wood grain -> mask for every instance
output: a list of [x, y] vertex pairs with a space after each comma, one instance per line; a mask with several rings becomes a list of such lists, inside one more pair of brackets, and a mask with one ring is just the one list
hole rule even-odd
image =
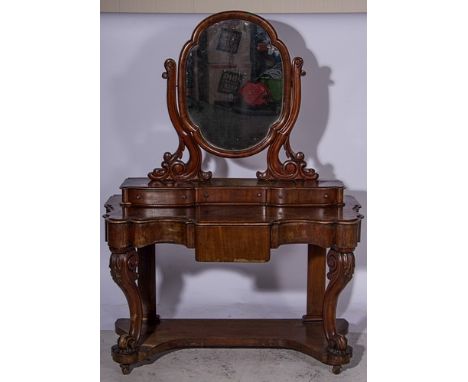
[[[331, 365], [341, 365], [333, 357], [329, 357], [326, 351], [328, 343], [324, 334], [321, 322], [304, 323], [299, 319], [273, 319], [269, 320], [257, 319], [162, 319], [154, 332], [143, 341], [138, 351], [138, 359], [142, 361], [159, 353], [173, 349], [215, 347], [251, 347], [284, 348], [293, 349], [310, 355], [324, 363]], [[115, 324], [116, 334], [125, 335], [129, 329], [129, 319], [118, 319]], [[338, 319], [336, 328], [342, 335], [347, 334], [348, 324], [346, 320]], [[113, 354], [115, 360], [119, 358], [119, 354]]]
[[[285, 44], [279, 39], [275, 29], [267, 20], [255, 14], [242, 11], [225, 11], [211, 15], [200, 22], [195, 28], [190, 39], [182, 48], [177, 66], [174, 59], [167, 59], [164, 64], [166, 70], [163, 74], [163, 78], [167, 79], [167, 104], [169, 116], [179, 138], [179, 144], [176, 151], [164, 153], [161, 167], [154, 168], [147, 176], [153, 181], [208, 180], [212, 177], [211, 172], [204, 172], [201, 167], [201, 149], [223, 158], [239, 158], [252, 156], [268, 148], [266, 170], [257, 172], [257, 178], [263, 180], [317, 180], [319, 175], [311, 168], [307, 168], [304, 153], [292, 151], [289, 136], [294, 126], [298, 116], [301, 102], [301, 76], [306, 74], [302, 70], [303, 58], [296, 57], [291, 61], [289, 52]], [[269, 37], [271, 45], [277, 49], [281, 57], [282, 75], [283, 88], [281, 114], [277, 120], [271, 125], [265, 138], [249, 148], [242, 150], [227, 150], [213, 145], [204, 138], [199, 127], [191, 119], [188, 112], [186, 87], [187, 81], [187, 62], [193, 49], [200, 44], [200, 38], [207, 29], [220, 22], [233, 19], [248, 21], [261, 27]], [[189, 158], [187, 162], [182, 161], [183, 152], [186, 148], [189, 152]], [[283, 148], [287, 158], [284, 162], [280, 158], [280, 152]]]
[[[110, 263], [111, 275], [126, 297], [131, 319], [117, 319], [118, 343], [112, 347], [112, 356], [126, 375], [140, 362], [166, 350], [190, 347], [280, 347], [298, 350], [332, 366], [334, 373], [339, 373], [342, 365], [348, 363], [353, 353], [346, 339], [347, 322], [336, 318], [336, 309], [339, 295], [352, 278], [355, 261], [353, 252], [359, 242], [362, 217], [359, 204], [352, 196], [344, 196], [344, 184], [338, 181], [321, 181], [313, 169], [307, 169], [303, 153], [292, 151], [289, 135], [297, 119], [301, 98], [302, 59], [296, 58], [290, 64], [288, 51], [267, 21], [253, 14], [231, 10], [208, 17], [196, 27], [191, 39], [181, 51], [178, 72], [174, 59], [165, 61], [167, 85], [167, 103], [169, 115], [179, 138], [179, 144], [175, 152], [165, 152], [161, 168], [156, 168], [145, 178], [129, 178], [121, 185], [122, 195], [111, 196], [106, 204], [105, 225], [106, 240], [111, 251]], [[283, 56], [284, 92], [282, 114], [265, 139], [256, 146], [243, 151], [227, 152], [211, 147], [201, 136], [197, 127], [190, 124], [185, 103], [185, 63], [191, 47], [198, 42], [200, 34], [210, 25], [231, 18], [243, 19], [259, 24], [268, 34]], [[308, 243], [306, 314], [299, 320], [160, 320], [156, 312], [155, 243], [173, 243], [195, 249], [195, 260], [206, 262], [267, 262], [270, 258], [270, 250], [285, 244]], [[251, 155], [268, 147], [266, 170], [257, 174], [257, 179], [212, 179], [210, 173], [201, 170], [201, 148], [223, 157], [242, 157]], [[286, 161], [279, 160], [281, 148], [286, 152]], [[185, 149], [189, 152], [188, 161], [181, 160]], [[329, 283], [325, 289], [326, 264]]]
[[252, 225], [247, 228], [244, 224], [240, 225], [232, 225], [216, 224], [214, 225], [197, 225], [195, 231], [195, 257], [197, 261], [214, 262], [267, 262], [270, 258], [270, 227], [267, 225]]
[[122, 185], [122, 205], [126, 206], [157, 207], [170, 207], [200, 205], [257, 205], [280, 206], [299, 206], [303, 207], [318, 206], [343, 206], [343, 195], [344, 185], [338, 181], [323, 181], [319, 180], [307, 181], [297, 181], [293, 182], [272, 180], [265, 181], [261, 180], [241, 178], [229, 179], [212, 179], [203, 182], [195, 181], [172, 182], [150, 181], [146, 178], [129, 178]]
[[302, 316], [305, 322], [312, 321], [319, 321], [323, 319], [323, 302], [325, 290], [326, 257], [326, 249], [318, 246], [309, 244], [308, 247], [307, 274], [307, 304], [306, 315]]

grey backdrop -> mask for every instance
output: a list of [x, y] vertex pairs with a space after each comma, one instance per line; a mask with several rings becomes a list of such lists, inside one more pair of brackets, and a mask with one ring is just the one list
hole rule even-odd
[[[174, 151], [177, 145], [177, 136], [170, 123], [165, 106], [166, 81], [161, 78], [164, 60], [170, 56], [177, 59], [181, 48], [198, 22], [207, 15], [182, 15], [102, 14], [101, 19], [101, 207], [111, 194], [115, 194], [125, 177], [142, 176], [159, 165], [164, 151]], [[322, 179], [340, 179], [363, 206], [362, 213], [366, 216], [366, 16], [362, 14], [295, 14], [283, 15], [262, 15], [270, 20], [293, 56], [303, 56], [307, 73], [303, 80], [303, 97], [301, 113], [291, 138], [294, 149], [305, 153], [310, 165], [316, 169]], [[157, 246], [157, 279], [158, 311], [164, 317], [300, 317], [305, 310], [306, 262], [306, 245], [287, 245], [273, 251], [271, 261], [266, 264], [219, 264], [195, 263], [192, 250], [179, 246], [162, 244]], [[366, 330], [366, 218], [363, 222], [362, 242], [356, 251], [357, 266], [354, 279], [343, 293], [339, 305], [338, 314], [350, 320], [352, 332]], [[101, 231], [101, 329], [112, 329], [115, 318], [129, 316], [123, 294], [110, 278], [108, 267], [109, 253]], [[256, 170], [265, 168], [265, 154], [260, 154], [253, 157], [235, 160], [227, 160], [208, 155], [204, 156], [204, 167], [214, 171], [215, 176], [254, 177]]]

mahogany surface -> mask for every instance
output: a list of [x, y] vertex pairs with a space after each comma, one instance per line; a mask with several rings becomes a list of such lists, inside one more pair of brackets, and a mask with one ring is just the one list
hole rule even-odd
[[124, 206], [143, 206], [148, 207], [205, 205], [252, 205], [287, 206], [318, 206], [343, 205], [343, 198], [344, 184], [339, 181], [318, 180], [312, 181], [280, 181], [276, 180], [268, 181], [244, 178], [216, 178], [201, 182], [197, 181], [188, 181], [166, 182], [150, 181], [146, 178], [127, 178], [121, 186]]
[[[286, 348], [296, 350], [310, 355], [324, 363], [331, 365], [339, 365], [340, 361], [329, 355], [326, 350], [328, 344], [320, 322], [305, 323], [299, 319], [272, 319], [268, 320], [260, 319], [162, 319], [156, 330], [148, 332], [141, 344], [137, 357], [138, 361], [142, 361], [155, 355], [169, 350], [187, 348], [223, 347], [236, 348], [240, 347], [269, 348]], [[124, 334], [129, 332], [130, 319], [118, 319], [115, 324], [116, 334]], [[337, 319], [337, 330], [344, 335], [348, 333], [348, 322], [343, 319]]]
[[[336, 320], [336, 306], [339, 294], [352, 277], [354, 266], [354, 256], [352, 252], [359, 242], [361, 216], [359, 212], [360, 205], [352, 196], [345, 196], [339, 205], [299, 207], [287, 206], [273, 206], [263, 203], [252, 205], [212, 205], [206, 204], [172, 207], [143, 207], [122, 203], [122, 195], [113, 195], [106, 204], [106, 239], [112, 252], [111, 269], [114, 278], [126, 296], [129, 303], [131, 320], [118, 322], [117, 330], [120, 335], [118, 345], [113, 347], [113, 359], [120, 363], [124, 373], [130, 372], [132, 366], [155, 353], [173, 348], [204, 346], [238, 346], [283, 347], [299, 350], [335, 367], [334, 372], [338, 372], [341, 365], [348, 363], [353, 350], [347, 343], [343, 321]], [[250, 262], [269, 261], [270, 250], [283, 244], [298, 243], [309, 243], [306, 312], [302, 320], [237, 320], [231, 324], [225, 320], [215, 320], [208, 323], [195, 320], [159, 320], [156, 310], [155, 300], [154, 247], [155, 243], [176, 243], [195, 249], [196, 261]], [[222, 193], [223, 181], [217, 180], [215, 189]], [[233, 183], [241, 184], [244, 180], [234, 180], [225, 184], [229, 189]], [[258, 337], [251, 337], [255, 332], [264, 333]], [[330, 281], [326, 288], [325, 275]], [[330, 271], [326, 275], [326, 262]], [[224, 329], [226, 335], [219, 335]], [[326, 248], [331, 248], [327, 255]]]
[[[206, 180], [211, 179], [213, 173], [203, 171], [201, 167], [202, 157], [201, 148], [215, 155], [223, 157], [245, 157], [253, 155], [268, 148], [266, 170], [257, 172], [257, 178], [263, 180], [318, 180], [318, 175], [313, 168], [307, 168], [303, 152], [294, 152], [288, 139], [298, 117], [301, 103], [301, 76], [306, 75], [302, 68], [304, 59], [297, 57], [291, 60], [288, 50], [283, 42], [279, 39], [275, 30], [269, 22], [261, 17], [251, 13], [239, 11], [228, 11], [215, 14], [206, 18], [195, 28], [191, 38], [184, 46], [179, 57], [178, 68], [174, 59], [167, 59], [164, 65], [166, 70], [163, 74], [163, 78], [167, 79], [167, 108], [172, 123], [179, 137], [179, 144], [175, 152], [166, 152], [163, 156], [161, 167], [153, 169], [147, 176], [152, 180], [158, 181], [171, 180]], [[200, 128], [192, 122], [187, 113], [186, 90], [186, 65], [191, 48], [199, 43], [200, 35], [209, 27], [217, 23], [230, 20], [243, 20], [258, 24], [268, 35], [272, 45], [280, 52], [282, 59], [283, 97], [281, 117], [270, 127], [268, 135], [256, 145], [245, 150], [233, 151], [228, 151], [215, 147], [205, 140], [200, 132]], [[189, 158], [185, 163], [182, 159], [183, 153], [187, 147]], [[280, 160], [280, 152], [283, 148], [286, 155], [286, 160]]]
[[[125, 295], [129, 310], [129, 319], [120, 319], [115, 323], [119, 341], [112, 348], [112, 356], [126, 375], [135, 366], [166, 350], [188, 347], [277, 347], [296, 349], [332, 366], [334, 374], [350, 361], [352, 350], [346, 339], [347, 321], [335, 318], [338, 296], [352, 278], [355, 262], [353, 251], [359, 243], [362, 216], [359, 212], [360, 205], [353, 197], [344, 195], [343, 182], [319, 180], [315, 169], [307, 168], [303, 153], [292, 151], [289, 137], [298, 116], [301, 100], [301, 81], [303, 60], [299, 57], [290, 60], [289, 52], [269, 22], [256, 15], [239, 11], [227, 11], [210, 16], [199, 24], [182, 50], [178, 64], [172, 59], [166, 60], [163, 78], [167, 79], [167, 105], [170, 118], [180, 141], [175, 153], [166, 152], [160, 167], [150, 172], [147, 178], [128, 178], [121, 186], [122, 194], [110, 197], [105, 206], [106, 237], [111, 253], [109, 264], [112, 278]], [[198, 44], [204, 31], [217, 23], [233, 20], [254, 23], [268, 34], [271, 44], [281, 55], [282, 88], [281, 115], [269, 128], [265, 138], [254, 145], [238, 151], [217, 147], [208, 142], [189, 116], [186, 95], [186, 66], [192, 47]], [[268, 262], [272, 249], [284, 244], [308, 243], [306, 310], [302, 320], [172, 320], [160, 319], [156, 311], [155, 248], [156, 243], [174, 243], [195, 249], [195, 260], [202, 262]], [[266, 170], [257, 172], [257, 179], [232, 179], [212, 178], [212, 173], [201, 170], [202, 149], [222, 157], [246, 157], [267, 149]], [[286, 159], [280, 160], [280, 150], [285, 152]], [[182, 159], [187, 148], [188, 160]]]

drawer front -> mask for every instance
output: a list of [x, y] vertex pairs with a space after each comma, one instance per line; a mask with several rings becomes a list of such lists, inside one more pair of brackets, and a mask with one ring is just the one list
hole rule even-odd
[[261, 188], [222, 188], [206, 187], [197, 189], [196, 201], [200, 204], [264, 204], [266, 201], [266, 190]]
[[171, 189], [167, 190], [155, 189], [144, 190], [140, 189], [123, 189], [123, 204], [152, 206], [184, 206], [193, 205], [194, 201], [194, 191], [191, 189]]
[[271, 189], [270, 191], [269, 204], [274, 205], [284, 205], [307, 206], [313, 206], [338, 205], [343, 203], [343, 188], [337, 188], [324, 189], [320, 188], [304, 188], [290, 189], [285, 188], [281, 189]]
[[195, 229], [195, 256], [197, 261], [204, 262], [267, 262], [270, 258], [270, 227], [265, 225], [197, 225]]

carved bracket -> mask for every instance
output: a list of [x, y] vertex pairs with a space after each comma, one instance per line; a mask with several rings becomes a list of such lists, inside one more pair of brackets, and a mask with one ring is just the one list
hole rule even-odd
[[[255, 15], [242, 12], [222, 12], [204, 20], [195, 30], [190, 41], [185, 44], [180, 56], [178, 72], [176, 62], [172, 59], [167, 59], [164, 64], [167, 71], [163, 73], [163, 78], [167, 79], [167, 106], [171, 121], [179, 137], [179, 144], [177, 149], [174, 153], [168, 152], [164, 154], [160, 169], [156, 168], [147, 175], [151, 180], [158, 181], [195, 180], [209, 180], [212, 176], [211, 172], [205, 172], [201, 170], [202, 155], [201, 148], [216, 155], [227, 158], [233, 158], [251, 156], [268, 147], [267, 168], [264, 172], [257, 172], [257, 178], [261, 180], [318, 180], [318, 175], [314, 169], [308, 168], [302, 152], [294, 152], [291, 147], [289, 139], [290, 133], [297, 120], [301, 101], [301, 76], [306, 74], [302, 69], [303, 59], [299, 57], [294, 58], [291, 65], [289, 53], [284, 43], [279, 40], [273, 27], [265, 20]], [[243, 150], [228, 150], [223, 147], [214, 146], [203, 137], [199, 126], [195, 125], [188, 114], [186, 85], [187, 75], [187, 60], [192, 52], [192, 48], [200, 43], [201, 36], [209, 27], [225, 20], [232, 20], [234, 16], [256, 24], [265, 30], [271, 41], [271, 45], [279, 50], [282, 60], [282, 69], [283, 96], [281, 115], [270, 127], [266, 136], [255, 145]], [[288, 158], [283, 162], [278, 157], [283, 148]], [[181, 160], [186, 147], [190, 156], [187, 162]]]
[[348, 346], [346, 337], [342, 334], [338, 333], [336, 327], [336, 309], [338, 297], [341, 292], [352, 278], [355, 264], [355, 259], [351, 249], [341, 249], [331, 248], [327, 255], [327, 262], [329, 269], [326, 277], [330, 280], [325, 293], [323, 307], [323, 316], [324, 329], [328, 344], [328, 351], [330, 355], [346, 358], [350, 358], [352, 352], [352, 348]]
[[[304, 159], [304, 154], [300, 152], [295, 153], [291, 147], [289, 137], [291, 131], [297, 119], [299, 113], [301, 97], [301, 82], [300, 78], [303, 74], [302, 68], [303, 64], [303, 58], [297, 57], [293, 59], [291, 71], [292, 79], [292, 105], [289, 117], [282, 128], [278, 132], [268, 150], [267, 170], [263, 172], [257, 172], [257, 178], [263, 180], [272, 180], [276, 179], [285, 180], [317, 180], [319, 176], [314, 169], [305, 168], [307, 165]], [[288, 160], [280, 162], [279, 153], [282, 147], [285, 151]]]
[[294, 152], [291, 148], [289, 138], [288, 136], [283, 146], [288, 159], [282, 163], [277, 158], [278, 154], [275, 152], [271, 155], [276, 157], [274, 164], [270, 165], [270, 161], [266, 171], [262, 172], [258, 171], [256, 175], [258, 179], [265, 180], [273, 180], [277, 179], [284, 180], [318, 180], [319, 175], [314, 169], [306, 168], [307, 164], [304, 159], [304, 152]]
[[128, 334], [123, 334], [119, 337], [117, 346], [113, 346], [113, 352], [125, 355], [135, 353], [137, 348], [138, 342], [140, 340], [142, 324], [142, 303], [140, 294], [136, 283], [138, 278], [138, 255], [134, 248], [117, 249], [111, 248], [112, 253], [109, 266], [113, 280], [116, 282], [123, 292], [127, 300], [130, 312], [130, 329]]
[[[170, 118], [179, 136], [179, 145], [175, 153], [166, 152], [163, 157], [163, 161], [160, 168], [156, 168], [147, 175], [152, 180], [190, 180], [195, 179], [204, 180], [208, 180], [212, 177], [212, 172], [205, 172], [201, 170], [201, 151], [198, 145], [194, 141], [192, 135], [183, 129], [176, 103], [176, 62], [172, 59], [167, 59], [164, 65], [166, 69], [162, 76], [167, 80], [167, 105]], [[182, 155], [187, 146], [190, 157], [187, 163], [182, 161]]]

